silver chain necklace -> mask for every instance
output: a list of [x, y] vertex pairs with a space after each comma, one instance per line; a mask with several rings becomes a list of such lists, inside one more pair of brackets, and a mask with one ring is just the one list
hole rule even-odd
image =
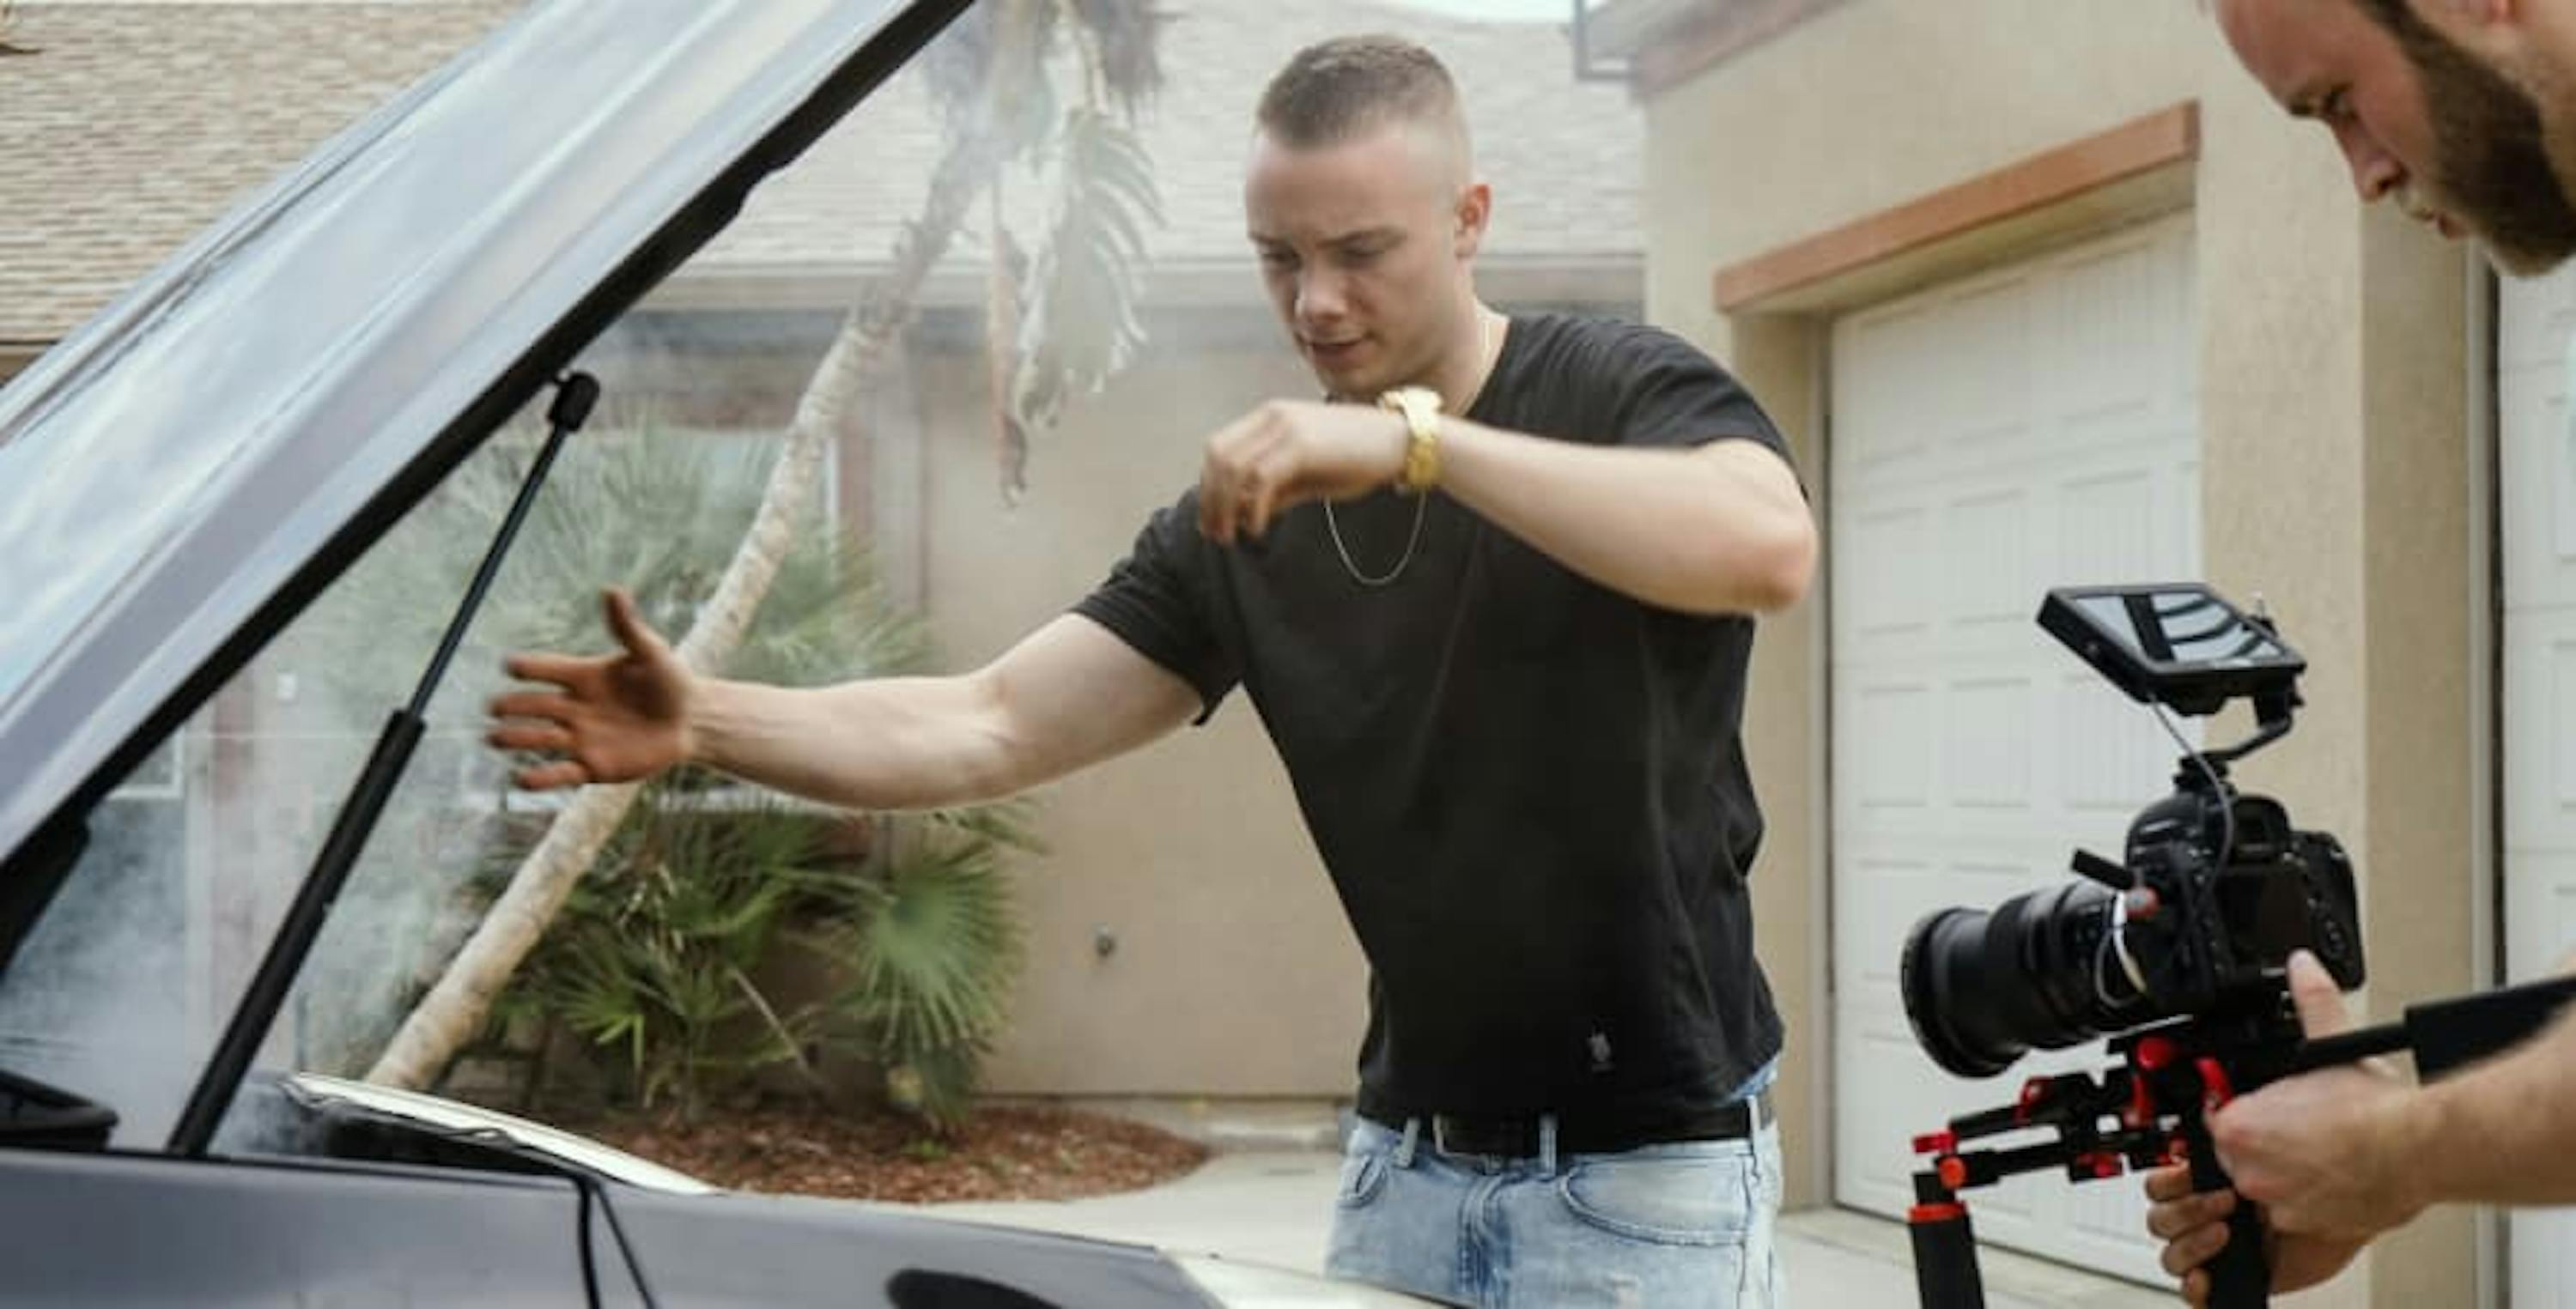
[[[1427, 487], [1416, 497], [1416, 513], [1402, 554], [1388, 571], [1373, 576], [1363, 571], [1355, 562], [1338, 527], [1332, 500], [1324, 500], [1324, 513], [1331, 541], [1348, 575], [1363, 587], [1381, 588], [1392, 584], [1402, 575], [1415, 556], [1423, 530], [1433, 490]], [[1492, 349], [1492, 321], [1480, 311], [1480, 362], [1486, 367], [1486, 379], [1480, 379], [1476, 391], [1480, 392], [1484, 380], [1489, 380], [1493, 361], [1488, 359]], [[1461, 413], [1474, 402], [1477, 394], [1471, 393], [1466, 403], [1460, 406]]]

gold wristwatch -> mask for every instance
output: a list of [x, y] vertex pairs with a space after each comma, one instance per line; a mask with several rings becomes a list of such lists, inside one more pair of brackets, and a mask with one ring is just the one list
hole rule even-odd
[[1442, 400], [1437, 391], [1421, 386], [1405, 386], [1385, 392], [1377, 399], [1380, 407], [1401, 414], [1405, 420], [1409, 437], [1401, 468], [1394, 484], [1400, 494], [1421, 494], [1437, 485], [1440, 477], [1439, 428]]

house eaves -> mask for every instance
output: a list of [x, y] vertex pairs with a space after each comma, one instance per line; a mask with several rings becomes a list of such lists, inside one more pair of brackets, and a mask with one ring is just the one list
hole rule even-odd
[[1773, 38], [1844, 2], [1840, 0], [1606, 0], [1599, 4], [1580, 0], [1585, 59], [1625, 66], [1631, 86], [1646, 97]]
[[[668, 280], [644, 300], [644, 307], [661, 312], [757, 310], [836, 313], [858, 302], [872, 280], [884, 271], [882, 264], [836, 261], [820, 263], [765, 262], [696, 269]], [[1643, 257], [1633, 252], [1553, 254], [1507, 252], [1480, 256], [1476, 269], [1479, 294], [1500, 304], [1592, 305], [1632, 311], [1644, 295]], [[1143, 303], [1145, 309], [1246, 309], [1269, 312], [1253, 263], [1239, 254], [1212, 259], [1158, 262], [1148, 276]], [[926, 308], [983, 309], [989, 294], [980, 262], [950, 260], [923, 282], [917, 303]]]

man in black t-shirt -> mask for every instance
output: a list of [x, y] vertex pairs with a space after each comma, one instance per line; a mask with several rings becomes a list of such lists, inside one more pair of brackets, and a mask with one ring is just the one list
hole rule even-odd
[[1449, 75], [1426, 50], [1374, 36], [1327, 42], [1297, 54], [1264, 93], [1244, 185], [1248, 229], [1282, 320], [1329, 399], [1270, 401], [1211, 436], [1197, 487], [1154, 517], [1104, 586], [977, 673], [796, 690], [690, 675], [614, 592], [608, 614], [625, 652], [603, 659], [521, 656], [512, 671], [559, 687], [496, 700], [495, 744], [559, 755], [520, 775], [533, 788], [633, 779], [688, 759], [831, 803], [875, 810], [1004, 796], [1145, 743], [1210, 712], [1238, 684], [1260, 712], [1373, 971], [1358, 1102], [1329, 1260], [1334, 1273], [1465, 1303], [1765, 1306], [1777, 1301], [1778, 1142], [1765, 1097], [1781, 1027], [1753, 953], [1747, 876], [1762, 830], [1738, 738], [1753, 613], [1793, 604], [1807, 588], [1816, 549], [1812, 519], [1777, 432], [1741, 386], [1697, 349], [1654, 329], [1562, 316], [1503, 317], [1477, 299], [1471, 270], [1490, 212]]

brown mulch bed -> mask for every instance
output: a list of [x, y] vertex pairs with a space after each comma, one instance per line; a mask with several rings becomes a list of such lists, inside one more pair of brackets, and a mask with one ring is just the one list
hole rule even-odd
[[936, 1137], [916, 1120], [891, 1114], [790, 1105], [711, 1112], [694, 1125], [663, 1118], [624, 1116], [593, 1122], [579, 1129], [587, 1136], [729, 1189], [905, 1202], [1072, 1198], [1138, 1189], [1182, 1176], [1207, 1160], [1207, 1147], [1142, 1124], [1079, 1111], [1019, 1106], [983, 1108], [952, 1134]]

